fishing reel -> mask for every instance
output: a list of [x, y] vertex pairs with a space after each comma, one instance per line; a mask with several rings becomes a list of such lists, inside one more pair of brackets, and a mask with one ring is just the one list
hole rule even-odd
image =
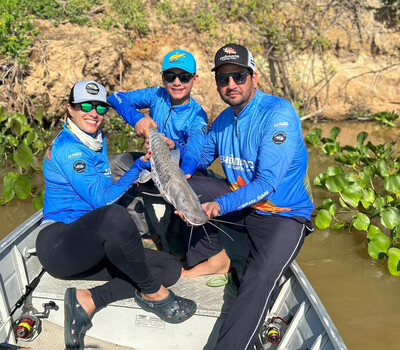
[[38, 317], [35, 316], [33, 312], [28, 312], [30, 313], [25, 313], [21, 315], [21, 316], [17, 322], [16, 326], [14, 329], [15, 336], [20, 339], [29, 340], [33, 339], [34, 335], [38, 333], [39, 327], [41, 323], [41, 322]]
[[279, 343], [281, 339], [282, 328], [283, 324], [287, 326], [287, 322], [282, 318], [277, 316], [269, 319], [267, 321], [263, 326], [260, 335], [262, 344], [267, 344], [267, 342], [272, 343], [270, 344], [275, 344]]
[[24, 311], [17, 321], [14, 329], [14, 333], [17, 339], [22, 339], [28, 341], [32, 340], [40, 333], [41, 329], [41, 318], [48, 318], [50, 310], [55, 309], [57, 311], [58, 307], [52, 300], [47, 303], [43, 304], [44, 310], [43, 312], [39, 312], [29, 303], [24, 304]]

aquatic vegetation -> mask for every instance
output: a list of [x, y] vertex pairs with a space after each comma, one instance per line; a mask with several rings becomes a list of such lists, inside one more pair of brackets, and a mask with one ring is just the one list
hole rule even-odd
[[42, 124], [43, 110], [39, 109], [35, 116], [36, 125], [30, 125], [26, 116], [20, 113], [8, 113], [3, 106], [0, 106], [0, 163], [3, 169], [12, 169], [3, 177], [3, 190], [0, 202], [3, 205], [15, 197], [22, 199], [26, 199], [33, 195], [34, 199], [34, 206], [36, 210], [41, 209], [43, 202], [43, 191], [32, 189], [36, 187], [33, 178], [34, 173], [41, 170], [41, 164], [39, 160], [43, 158], [44, 151], [46, 143], [50, 136], [50, 132], [44, 130]]
[[315, 219], [316, 226], [321, 229], [329, 228], [335, 230], [346, 229], [350, 232], [354, 229], [366, 232], [366, 238], [368, 242], [368, 254], [375, 259], [382, 259], [387, 258], [389, 272], [393, 275], [400, 277], [400, 153], [395, 147], [396, 143], [374, 145], [371, 141], [365, 143], [368, 136], [367, 132], [360, 132], [357, 136], [357, 146], [341, 146], [336, 138], [340, 133], [340, 128], [335, 127], [330, 132], [330, 136], [325, 138], [321, 136], [322, 132], [319, 128], [312, 129], [305, 139], [307, 143], [313, 145], [327, 155], [333, 157], [337, 165], [328, 167], [326, 171], [316, 176], [314, 180], [314, 185], [325, 189], [331, 193], [330, 197], [317, 207], [318, 214]]

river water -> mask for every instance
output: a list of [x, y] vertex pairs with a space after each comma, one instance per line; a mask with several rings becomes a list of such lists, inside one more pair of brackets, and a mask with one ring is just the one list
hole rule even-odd
[[[400, 277], [393, 277], [388, 273], [386, 260], [378, 261], [369, 257], [367, 250], [366, 234], [362, 232], [333, 231], [316, 229], [314, 233], [308, 236], [297, 260], [317, 293], [350, 350], [394, 350], [400, 348], [399, 340], [400, 308], [399, 296], [400, 288]], [[342, 146], [346, 144], [355, 145], [358, 132], [366, 130], [369, 134], [368, 140], [375, 144], [388, 143], [398, 138], [398, 129], [384, 127], [374, 123], [363, 123], [342, 122], [317, 124], [303, 123], [304, 136], [313, 127], [323, 128], [323, 136], [329, 136], [329, 132], [334, 125], [340, 127], [342, 131], [338, 138]], [[13, 200], [6, 206], [0, 207], [0, 238], [5, 236], [26, 219], [33, 214], [34, 210], [31, 203]], [[330, 165], [331, 161], [309, 146], [309, 163], [311, 180]], [[314, 199], [317, 206], [327, 197], [328, 193], [313, 186]]]

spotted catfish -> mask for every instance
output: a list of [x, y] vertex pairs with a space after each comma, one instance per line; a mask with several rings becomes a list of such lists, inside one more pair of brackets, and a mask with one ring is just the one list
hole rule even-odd
[[183, 172], [179, 167], [178, 164], [171, 159], [171, 153], [167, 145], [164, 140], [163, 135], [150, 126], [149, 141], [149, 150], [153, 153], [150, 159], [151, 167], [151, 176], [161, 195], [171, 204], [182, 213], [188, 223], [195, 226], [199, 226], [208, 222], [208, 217], [202, 208], [199, 199], [189, 184]]

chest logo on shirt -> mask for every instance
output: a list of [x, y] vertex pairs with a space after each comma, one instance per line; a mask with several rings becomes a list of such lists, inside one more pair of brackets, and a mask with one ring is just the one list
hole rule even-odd
[[273, 143], [279, 145], [283, 144], [286, 140], [287, 137], [285, 132], [283, 131], [279, 131], [274, 134], [272, 138]]
[[81, 160], [78, 160], [74, 162], [73, 167], [74, 171], [78, 173], [82, 173], [86, 170], [86, 166], [87, 167], [85, 162]]

